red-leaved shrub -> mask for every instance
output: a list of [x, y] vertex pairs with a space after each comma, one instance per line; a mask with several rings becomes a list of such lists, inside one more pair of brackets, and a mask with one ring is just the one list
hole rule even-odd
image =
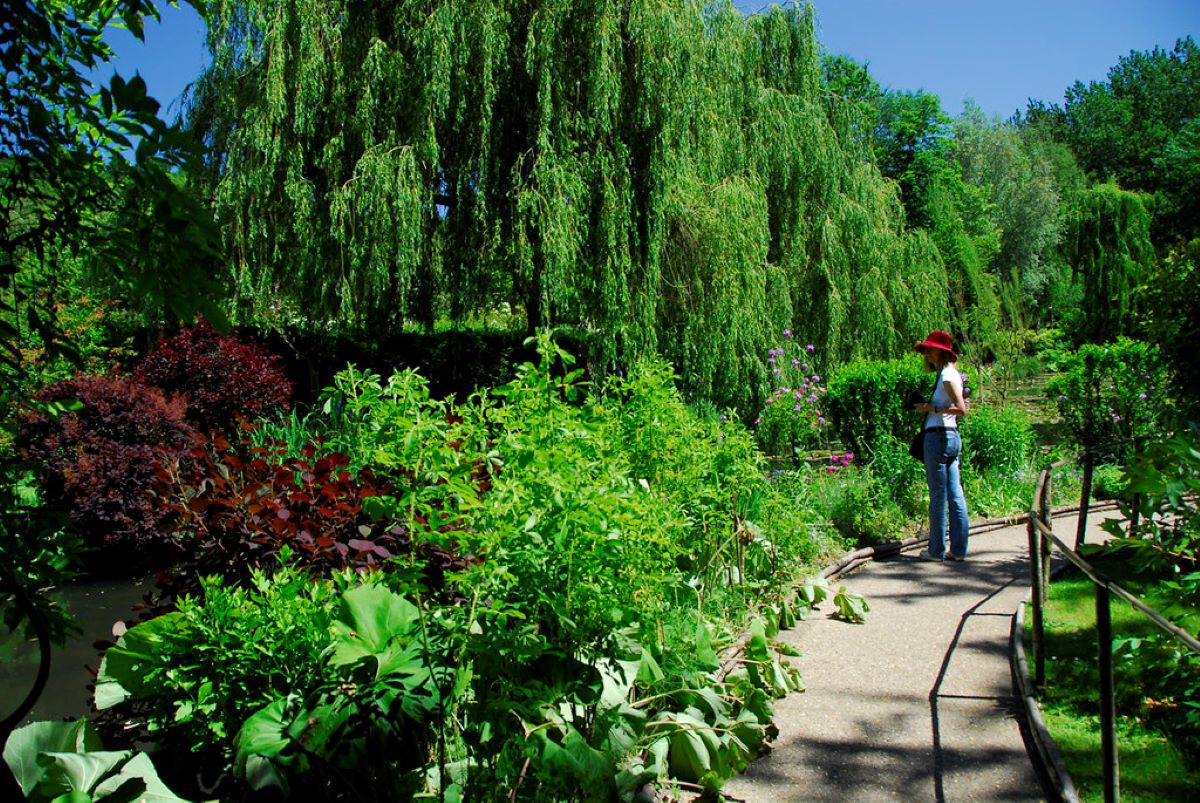
[[246, 581], [252, 568], [274, 569], [281, 549], [289, 547], [294, 563], [317, 574], [328, 575], [345, 568], [360, 569], [379, 566], [394, 556], [413, 553], [422, 566], [423, 580], [429, 591], [439, 592], [445, 589], [445, 572], [465, 568], [462, 557], [426, 540], [413, 545], [408, 527], [395, 519], [383, 518], [364, 504], [370, 498], [392, 495], [394, 487], [365, 468], [354, 474], [348, 470], [349, 457], [338, 453], [319, 454], [315, 445], [307, 445], [299, 457], [286, 457], [265, 447], [253, 447], [249, 457], [242, 456], [220, 435], [209, 444], [191, 449], [190, 455], [199, 472], [183, 483], [166, 473], [160, 479], [163, 488], [174, 485], [178, 492], [173, 507], [180, 527], [194, 536], [197, 552], [192, 573], [196, 576], [216, 573]]
[[[153, 556], [172, 541], [163, 531], [166, 520], [173, 514], [160, 504], [152, 488], [157, 476], [175, 464], [195, 442], [198, 433], [184, 419], [184, 400], [168, 398], [157, 388], [146, 387], [125, 376], [81, 376], [47, 386], [33, 395], [34, 409], [22, 415], [17, 444], [23, 458], [34, 464], [47, 503], [68, 513], [78, 527], [87, 546], [101, 549], [93, 563], [94, 567], [132, 565]], [[46, 413], [45, 403], [79, 401], [80, 409]]]
[[136, 366], [135, 377], [170, 394], [181, 393], [187, 398], [187, 419], [204, 431], [231, 431], [238, 417], [252, 418], [289, 407], [293, 387], [285, 375], [280, 358], [261, 345], [218, 333], [204, 320], [164, 339]]

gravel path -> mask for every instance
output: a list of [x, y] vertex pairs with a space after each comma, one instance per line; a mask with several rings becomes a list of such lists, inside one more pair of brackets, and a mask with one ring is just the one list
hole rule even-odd
[[[875, 562], [833, 584], [866, 596], [871, 609], [864, 624], [848, 624], [831, 618], [828, 601], [805, 622], [779, 636], [802, 651], [797, 661], [808, 690], [776, 702], [778, 734], [773, 751], [724, 786], [729, 799], [757, 803], [820, 800], [987, 801], [1044, 800], [1050, 797], [1032, 763], [1019, 720], [1010, 667], [1009, 636], [1014, 613], [1029, 593], [1027, 525], [1021, 524], [973, 536], [967, 562], [927, 563], [911, 551]], [[1055, 520], [1055, 534], [1069, 542], [1074, 539], [1075, 516]], [[1097, 538], [1099, 523], [1112, 512], [1095, 514], [1089, 520], [1089, 541]]]

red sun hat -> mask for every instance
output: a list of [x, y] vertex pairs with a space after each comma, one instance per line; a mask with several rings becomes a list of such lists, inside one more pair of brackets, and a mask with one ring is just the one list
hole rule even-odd
[[947, 332], [940, 330], [934, 330], [927, 337], [925, 341], [915, 344], [914, 350], [920, 352], [924, 349], [929, 348], [939, 349], [949, 353], [951, 360], [957, 361], [957, 355], [952, 346], [952, 341], [950, 336]]

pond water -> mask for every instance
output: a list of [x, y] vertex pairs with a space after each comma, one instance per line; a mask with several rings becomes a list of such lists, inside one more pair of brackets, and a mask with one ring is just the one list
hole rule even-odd
[[[25, 722], [36, 720], [76, 719], [89, 713], [90, 692], [87, 687], [94, 680], [87, 668], [98, 669], [101, 658], [93, 642], [103, 639], [113, 640], [113, 623], [135, 619], [133, 608], [153, 586], [153, 577], [133, 579], [81, 581], [61, 588], [54, 594], [74, 616], [81, 632], [68, 638], [64, 647], [54, 647], [48, 684]], [[0, 717], [7, 716], [21, 703], [33, 685], [38, 668], [39, 650], [36, 642], [17, 643], [11, 637], [0, 650]]]

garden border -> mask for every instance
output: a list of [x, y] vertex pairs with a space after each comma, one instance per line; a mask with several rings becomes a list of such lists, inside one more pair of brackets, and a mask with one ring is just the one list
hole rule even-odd
[[[1026, 604], [1032, 599], [1035, 590], [1031, 587], [1014, 613], [1010, 636], [1010, 661], [1014, 681], [1021, 699], [1021, 709], [1025, 716], [1030, 735], [1046, 775], [1058, 796], [1065, 803], [1078, 803], [1079, 797], [1069, 772], [1053, 738], [1045, 724], [1036, 692], [1036, 687], [1029, 672], [1027, 656], [1024, 645], [1024, 616]], [[1118, 506], [1112, 499], [1089, 506], [1089, 512], [1117, 510]], [[1051, 510], [1051, 518], [1060, 518], [1080, 511], [1080, 505]], [[1051, 571], [1052, 577], [1061, 573], [1070, 563], [1062, 563]], [[1018, 518], [1028, 522], [1031, 513], [1027, 513]]]

